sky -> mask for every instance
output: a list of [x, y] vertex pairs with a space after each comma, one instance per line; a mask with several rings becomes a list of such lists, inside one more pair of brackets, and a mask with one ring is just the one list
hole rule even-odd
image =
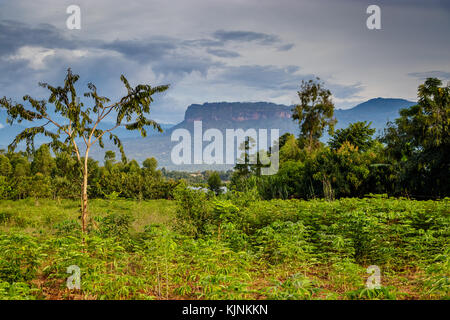
[[[116, 100], [126, 93], [119, 76], [124, 73], [132, 85], [143, 84], [157, 85], [170, 84], [170, 90], [155, 97], [151, 117], [163, 123], [176, 123], [183, 120], [185, 108], [194, 103], [233, 101], [265, 101], [290, 105], [298, 102], [297, 92], [302, 81], [320, 77], [333, 94], [333, 100], [337, 108], [348, 108], [366, 100], [379, 97], [416, 100], [417, 87], [427, 77], [437, 77], [446, 82], [450, 80], [450, 1], [428, 0], [386, 0], [382, 1], [344, 0], [167, 0], [161, 1], [145, 0], [52, 0], [0, 0], [0, 95], [20, 102], [23, 95], [28, 94], [40, 99], [48, 97], [47, 92], [38, 86], [39, 81], [57, 85], [62, 84], [67, 68], [80, 75], [79, 92], [88, 92], [87, 83], [93, 82], [101, 94]], [[381, 10], [381, 30], [369, 30], [366, 25], [368, 5], [378, 5]], [[65, 21], [71, 16], [65, 12], [70, 5], [78, 5], [81, 10], [81, 30], [69, 30]]]

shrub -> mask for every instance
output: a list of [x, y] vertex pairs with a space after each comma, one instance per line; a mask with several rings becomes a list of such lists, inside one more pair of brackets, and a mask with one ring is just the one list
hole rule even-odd
[[35, 290], [31, 289], [28, 284], [20, 282], [9, 284], [11, 283], [5, 282], [0, 282], [0, 300], [34, 300], [37, 298], [33, 294]]
[[360, 288], [356, 290], [345, 293], [350, 300], [397, 300], [397, 295], [396, 291], [394, 287], [384, 287], [371, 289], [365, 288]]
[[0, 252], [0, 280], [2, 280], [10, 283], [26, 281], [33, 279], [34, 276], [39, 265], [39, 249], [33, 237], [20, 234], [13, 234], [11, 235], [0, 235], [0, 248], [3, 248]]
[[280, 263], [286, 260], [295, 261], [304, 261], [308, 258], [312, 248], [310, 244], [306, 240], [308, 237], [308, 233], [304, 225], [300, 222], [294, 223], [289, 221], [287, 222], [275, 222], [272, 224], [259, 230], [254, 237], [255, 246], [261, 255], [270, 262], [275, 263]]
[[267, 294], [267, 298], [273, 300], [310, 300], [314, 294], [319, 290], [316, 286], [315, 283], [303, 275], [301, 274], [294, 274], [286, 279], [285, 281], [277, 281], [275, 286], [268, 289]]
[[81, 227], [77, 220], [72, 219], [70, 220], [65, 220], [57, 224], [55, 224], [53, 228], [56, 230], [56, 235], [64, 235], [77, 234], [81, 234]]
[[197, 237], [206, 233], [206, 225], [212, 221], [212, 214], [209, 203], [207, 200], [207, 195], [201, 190], [195, 190], [186, 188], [185, 185], [179, 185], [175, 191], [175, 199], [177, 203], [176, 216], [176, 229], [180, 232], [186, 235]]
[[106, 237], [124, 237], [129, 234], [129, 230], [134, 219], [131, 214], [127, 213], [111, 213], [106, 216], [98, 219], [98, 230], [101, 236]]

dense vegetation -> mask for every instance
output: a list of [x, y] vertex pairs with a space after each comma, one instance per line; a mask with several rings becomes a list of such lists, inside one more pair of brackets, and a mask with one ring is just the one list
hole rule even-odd
[[[76, 171], [77, 162], [65, 153], [59, 153], [53, 158], [48, 147], [44, 144], [30, 157], [25, 153], [0, 152], [0, 199], [23, 199], [28, 197], [58, 199], [74, 199], [80, 197], [80, 187], [83, 179]], [[169, 199], [173, 197], [172, 192], [178, 182], [172, 179], [163, 178], [161, 171], [156, 169], [157, 163], [155, 159], [150, 158], [143, 162], [142, 168], [136, 161], [123, 162], [115, 160], [115, 154], [110, 151], [106, 153], [104, 166], [100, 166], [98, 162], [90, 159], [88, 163], [90, 174], [88, 179], [89, 185], [88, 192], [89, 198], [106, 198], [157, 199]]]
[[[416, 201], [378, 197], [359, 199], [342, 199], [331, 202], [322, 200], [283, 200], [259, 201], [255, 192], [223, 195], [219, 197], [179, 186], [175, 192], [177, 201], [157, 200], [148, 201], [114, 200], [94, 200], [90, 207], [96, 224], [87, 237], [85, 247], [81, 246], [81, 230], [76, 213], [79, 203], [69, 200], [54, 201], [42, 200], [0, 201], [0, 299], [275, 299], [436, 299], [449, 298], [449, 200], [435, 201]], [[81, 290], [66, 289], [67, 267], [77, 265], [81, 270]], [[368, 276], [365, 269], [370, 265], [377, 265], [381, 271], [381, 288], [367, 289], [365, 283]]]
[[[287, 133], [279, 139], [280, 169], [274, 176], [261, 176], [261, 164], [244, 163], [237, 165], [227, 186], [230, 192], [223, 192], [223, 180], [228, 180], [230, 173], [205, 172], [200, 174], [166, 172], [158, 169], [155, 158], [149, 158], [140, 165], [135, 161], [116, 160], [113, 151], [106, 152], [103, 166], [89, 158], [79, 159], [71, 150], [50, 150], [51, 144], [26, 152], [0, 151], [0, 299], [389, 299], [449, 299], [449, 260], [449, 214], [450, 86], [444, 87], [438, 79], [428, 79], [419, 89], [418, 105], [401, 111], [400, 117], [376, 139], [369, 123], [359, 122], [334, 132], [333, 106], [329, 92], [317, 81], [303, 83], [299, 95], [301, 103], [293, 109], [301, 131], [299, 138]], [[66, 286], [68, 266], [78, 266], [81, 271], [81, 289], [69, 290]], [[368, 266], [375, 266], [381, 270], [381, 286], [372, 289], [366, 286]], [[92, 200], [89, 210], [91, 221], [79, 224], [86, 208], [84, 190]], [[251, 141], [247, 140], [242, 147], [242, 158], [248, 160]], [[332, 135], [328, 145], [319, 141], [325, 129]], [[193, 182], [210, 189], [192, 187]], [[87, 166], [83, 171], [79, 168], [84, 162]]]
[[[247, 163], [238, 165], [231, 180], [235, 190], [245, 191], [256, 186], [264, 199], [282, 198], [280, 199], [297, 198], [309, 199], [322, 198], [360, 197], [370, 193], [386, 194], [419, 199], [433, 199], [450, 196], [450, 86], [442, 86], [441, 80], [429, 78], [418, 90], [419, 103], [409, 108], [401, 110], [399, 118], [392, 123], [388, 123], [387, 128], [380, 136], [374, 138], [375, 130], [370, 127], [370, 123], [360, 122], [350, 124], [347, 128], [333, 131], [333, 110], [329, 97], [329, 91], [324, 89], [320, 83], [306, 82], [299, 93], [301, 104], [294, 108], [295, 119], [299, 119], [300, 134], [297, 138], [290, 134], [283, 135], [279, 141], [280, 167], [278, 173], [272, 176], [259, 176], [260, 166]], [[326, 128], [332, 136], [327, 146], [319, 140]]]

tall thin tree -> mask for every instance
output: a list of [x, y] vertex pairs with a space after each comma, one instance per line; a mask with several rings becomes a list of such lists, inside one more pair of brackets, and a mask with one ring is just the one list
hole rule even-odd
[[[48, 100], [37, 100], [27, 95], [23, 97], [23, 101], [29, 102], [29, 107], [19, 103], [13, 103], [11, 99], [4, 97], [0, 99], [0, 108], [6, 109], [8, 116], [7, 122], [12, 125], [16, 122], [27, 121], [38, 125], [29, 127], [19, 133], [8, 147], [13, 152], [21, 141], [25, 141], [28, 153], [34, 150], [34, 140], [37, 135], [43, 135], [51, 139], [49, 146], [55, 151], [64, 151], [74, 155], [78, 162], [82, 176], [81, 191], [81, 219], [83, 233], [86, 233], [88, 220], [88, 160], [91, 149], [97, 143], [102, 149], [104, 146], [103, 138], [106, 134], [119, 149], [123, 160], [127, 161], [122, 144], [118, 136], [112, 133], [115, 129], [122, 126], [129, 130], [138, 130], [144, 138], [147, 134], [146, 127], [151, 126], [161, 132], [160, 124], [146, 117], [150, 114], [150, 106], [153, 101], [153, 95], [167, 90], [170, 86], [166, 85], [153, 87], [149, 85], [140, 84], [133, 88], [124, 76], [120, 78], [128, 92], [119, 101], [112, 103], [109, 98], [99, 95], [96, 87], [93, 83], [88, 84], [89, 91], [83, 95], [93, 100], [92, 107], [85, 107], [83, 103], [80, 103], [76, 92], [75, 84], [79, 80], [79, 76], [73, 73], [69, 67], [63, 86], [54, 87], [46, 83], [39, 83], [40, 86], [49, 90], [50, 95]], [[108, 129], [101, 129], [99, 125], [109, 116], [115, 118], [115, 123]], [[52, 104], [55, 108], [48, 108], [46, 104]], [[84, 142], [84, 148], [80, 148]]]
[[302, 81], [300, 91], [297, 92], [301, 103], [293, 107], [293, 119], [298, 120], [300, 129], [300, 142], [306, 147], [309, 152], [316, 148], [319, 144], [319, 140], [326, 126], [331, 134], [334, 130], [334, 126], [337, 121], [333, 118], [334, 110], [334, 105], [331, 99], [331, 92], [323, 87], [325, 86], [318, 77], [316, 80]]

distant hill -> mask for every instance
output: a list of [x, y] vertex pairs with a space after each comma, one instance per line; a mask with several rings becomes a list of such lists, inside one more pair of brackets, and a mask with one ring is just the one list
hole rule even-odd
[[277, 128], [284, 132], [291, 132], [295, 130], [296, 126], [291, 117], [292, 116], [291, 107], [287, 106], [264, 102], [249, 103], [235, 102], [221, 102], [217, 103], [206, 103], [202, 105], [194, 104], [188, 107], [185, 113], [185, 120], [171, 129], [184, 128], [189, 129], [193, 126], [193, 122], [201, 120], [205, 128], [215, 128], [219, 129], [236, 128], [241, 128], [245, 129], [252, 128]]
[[414, 102], [402, 99], [384, 98], [375, 98], [360, 104], [350, 109], [344, 109], [346, 110], [339, 109], [335, 110], [335, 117], [338, 119], [337, 128], [342, 128], [346, 127], [351, 123], [358, 121], [368, 121], [372, 122], [372, 127], [377, 129], [377, 131], [382, 130], [386, 125], [387, 121], [393, 121], [399, 117], [399, 110], [417, 104]]
[[[194, 171], [210, 169], [220, 170], [229, 169], [230, 166], [187, 165], [179, 166], [174, 165], [170, 158], [172, 148], [178, 143], [171, 141], [171, 133], [176, 129], [181, 128], [188, 129], [193, 137], [193, 123], [198, 120], [202, 120], [203, 132], [210, 128], [216, 128], [222, 131], [225, 137], [225, 129], [236, 129], [241, 128], [245, 130], [250, 128], [259, 129], [279, 129], [281, 135], [287, 132], [298, 134], [298, 124], [292, 120], [292, 106], [282, 105], [264, 102], [249, 103], [241, 102], [219, 102], [217, 103], [193, 104], [186, 109], [184, 121], [176, 125], [164, 125], [164, 134], [159, 134], [149, 130], [149, 137], [143, 139], [135, 132], [129, 132], [121, 127], [116, 133], [123, 141], [127, 157], [141, 162], [149, 157], [155, 157], [158, 161], [160, 167], [165, 167], [170, 170], [183, 170]], [[336, 129], [347, 127], [349, 123], [360, 121], [372, 121], [372, 127], [380, 131], [385, 127], [387, 121], [393, 121], [398, 115], [400, 109], [412, 106], [415, 102], [402, 99], [393, 99], [378, 98], [369, 100], [350, 109], [335, 109], [335, 116], [338, 121]], [[0, 129], [0, 146], [6, 146], [22, 128], [18, 126], [10, 127], [6, 126]], [[105, 150], [100, 150], [96, 147], [92, 156], [98, 160], [102, 160], [106, 150], [116, 150], [107, 142]], [[0, 123], [4, 123], [0, 112]], [[328, 137], [324, 136], [322, 140], [327, 141]]]
[[[280, 134], [288, 132], [298, 134], [299, 131], [298, 124], [292, 120], [292, 110], [293, 106], [289, 106], [264, 102], [249, 103], [235, 102], [221, 102], [217, 103], [206, 103], [201, 105], [197, 104], [190, 105], [185, 112], [185, 120], [170, 129], [185, 128], [191, 131], [194, 121], [202, 120], [204, 128], [216, 128], [220, 129], [233, 128], [241, 128], [245, 129], [252, 128], [276, 128], [280, 129]], [[368, 121], [372, 122], [372, 126], [378, 130], [382, 130], [388, 121], [392, 121], [399, 116], [398, 112], [400, 109], [410, 107], [416, 103], [402, 99], [393, 99], [375, 98], [367, 101], [349, 109], [336, 109], [334, 114], [338, 122], [336, 128], [343, 128], [356, 121]]]

